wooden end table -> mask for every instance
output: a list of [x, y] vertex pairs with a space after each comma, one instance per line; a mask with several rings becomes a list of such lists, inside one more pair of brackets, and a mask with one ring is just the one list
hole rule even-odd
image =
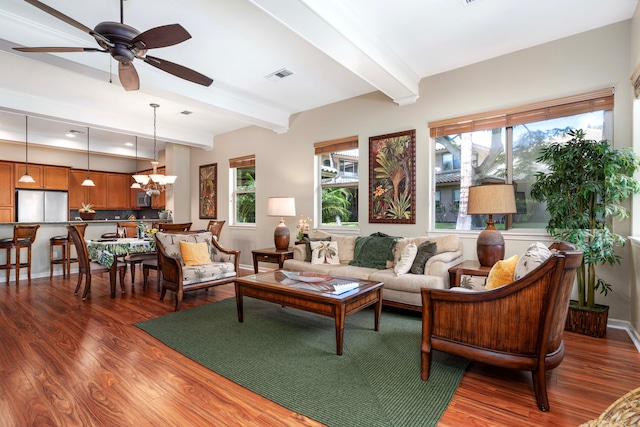
[[448, 270], [450, 277], [450, 287], [456, 286], [456, 287], [460, 286], [460, 280], [462, 275], [466, 275], [486, 277], [488, 276], [491, 269], [491, 267], [487, 266], [481, 266], [479, 261], [472, 260], [468, 260], [458, 264], [452, 267]]
[[253, 257], [254, 273], [258, 274], [258, 262], [265, 262], [274, 263], [278, 264], [280, 270], [283, 268], [283, 264], [285, 260], [293, 258], [293, 249], [289, 248], [286, 250], [279, 250], [274, 247], [273, 248], [269, 248], [252, 250]]

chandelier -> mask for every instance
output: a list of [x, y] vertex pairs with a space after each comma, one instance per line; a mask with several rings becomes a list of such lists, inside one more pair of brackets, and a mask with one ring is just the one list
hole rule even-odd
[[[160, 104], [153, 103], [149, 105], [154, 109], [154, 126], [153, 124], [154, 134], [153, 138], [154, 144], [154, 159], [151, 163], [152, 167], [152, 173], [148, 175], [136, 174], [132, 176], [135, 181], [135, 183], [130, 187], [143, 189], [149, 196], [158, 196], [161, 192], [166, 190], [166, 186], [174, 183], [178, 176], [160, 174], [156, 171], [159, 163], [156, 156], [156, 111]], [[137, 138], [136, 140], [136, 162], [137, 160]]]

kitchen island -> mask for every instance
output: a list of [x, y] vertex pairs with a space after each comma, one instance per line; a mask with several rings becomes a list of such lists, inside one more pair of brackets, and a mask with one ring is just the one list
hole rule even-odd
[[[49, 277], [49, 241], [51, 237], [63, 235], [67, 235], [66, 225], [72, 224], [85, 223], [89, 223], [84, 236], [89, 239], [97, 239], [106, 233], [116, 233], [117, 222], [127, 222], [125, 221], [137, 222], [141, 221], [151, 229], [153, 222], [172, 222], [167, 220], [151, 219], [132, 220], [120, 219], [118, 220], [67, 221], [65, 222], [48, 222], [40, 223], [40, 227], [37, 232], [36, 239], [32, 247], [32, 278]], [[30, 223], [4, 222], [0, 224], [0, 238], [12, 238], [14, 225], [25, 225]], [[27, 275], [27, 269], [23, 267], [20, 271], [21, 275], [20, 280], [21, 283], [26, 283]], [[4, 250], [0, 257], [0, 263], [5, 262]], [[0, 278], [0, 283], [5, 283], [6, 278], [3, 273]], [[15, 271], [11, 271], [11, 283], [15, 282], [14, 275]], [[77, 271], [77, 264], [72, 264], [72, 272]], [[56, 269], [53, 274], [62, 274], [61, 269]], [[60, 257], [60, 252], [55, 255]], [[75, 253], [75, 249], [72, 249], [72, 253]]]

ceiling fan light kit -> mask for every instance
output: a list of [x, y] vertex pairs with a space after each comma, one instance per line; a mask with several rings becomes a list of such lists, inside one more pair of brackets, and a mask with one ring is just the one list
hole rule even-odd
[[98, 24], [93, 30], [62, 13], [36, 0], [24, 0], [28, 3], [74, 27], [93, 36], [101, 49], [95, 48], [65, 47], [25, 47], [12, 49], [24, 52], [107, 52], [119, 63], [118, 68], [119, 77], [122, 87], [128, 91], [139, 89], [139, 76], [133, 64], [134, 59], [138, 58], [150, 65], [175, 76], [205, 86], [209, 86], [213, 83], [212, 79], [196, 71], [163, 59], [145, 55], [149, 49], [160, 48], [179, 44], [191, 38], [190, 34], [179, 24], [170, 24], [153, 28], [141, 33], [136, 29], [123, 23], [123, 0], [120, 1], [121, 17], [121, 22], [104, 21]]

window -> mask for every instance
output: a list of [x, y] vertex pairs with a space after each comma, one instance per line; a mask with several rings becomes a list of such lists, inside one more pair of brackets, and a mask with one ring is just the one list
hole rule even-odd
[[255, 164], [255, 156], [252, 155], [239, 158], [230, 159], [230, 173], [231, 177], [230, 181], [233, 185], [232, 192], [233, 196], [231, 209], [235, 224], [255, 224], [256, 211], [255, 200], [256, 179]]
[[315, 154], [320, 165], [319, 169], [320, 197], [319, 203], [320, 221], [320, 226], [358, 226], [358, 188], [359, 184], [358, 167], [359, 158], [358, 137], [354, 136], [337, 140], [322, 142], [314, 144]]
[[513, 183], [516, 198], [517, 214], [494, 216], [496, 226], [503, 229], [518, 228], [545, 228], [549, 219], [544, 203], [535, 202], [529, 194], [537, 172], [546, 171], [546, 166], [537, 162], [541, 148], [550, 143], [571, 139], [565, 132], [572, 129], [583, 129], [587, 134], [587, 138], [598, 141], [604, 139], [612, 140], [613, 89], [603, 90], [541, 103], [512, 108], [508, 111], [492, 112], [429, 124], [431, 135], [435, 140], [436, 167], [435, 172], [435, 190], [440, 193], [439, 200], [433, 202], [435, 229], [485, 228], [487, 216], [473, 215], [470, 225], [459, 219], [459, 214], [466, 214], [466, 192], [460, 189], [473, 185], [496, 183]]

